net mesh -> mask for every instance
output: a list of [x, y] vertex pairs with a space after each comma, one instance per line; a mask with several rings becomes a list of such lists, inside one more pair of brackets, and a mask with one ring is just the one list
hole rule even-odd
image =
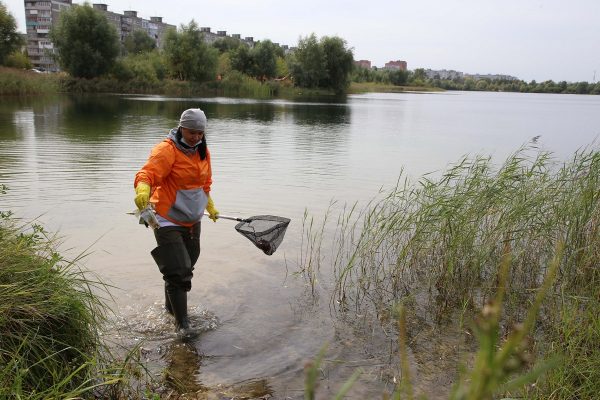
[[251, 217], [237, 224], [235, 228], [238, 232], [244, 236], [267, 255], [272, 255], [282, 242], [287, 228], [291, 220], [283, 217], [268, 215], [260, 215]]

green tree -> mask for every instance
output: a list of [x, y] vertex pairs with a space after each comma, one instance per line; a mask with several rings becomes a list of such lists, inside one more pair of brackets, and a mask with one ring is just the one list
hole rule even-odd
[[137, 54], [131, 54], [125, 57], [118, 59], [112, 70], [112, 75], [122, 81], [135, 80], [141, 82], [149, 83], [153, 84], [164, 79], [167, 73], [167, 66], [163, 54], [157, 51], [145, 52]]
[[412, 74], [412, 80], [415, 81], [419, 80], [420, 81], [425, 81], [427, 78], [427, 76], [424, 69], [422, 68], [418, 68], [414, 70]]
[[374, 80], [374, 73], [372, 70], [358, 66], [354, 66], [356, 67], [353, 70], [352, 77], [352, 81], [355, 82], [359, 83], [366, 82], [373, 82]]
[[254, 68], [254, 61], [250, 51], [249, 47], [245, 45], [242, 45], [237, 48], [230, 51], [230, 64], [233, 69], [248, 75], [252, 75]]
[[320, 85], [321, 87], [333, 89], [337, 93], [343, 93], [348, 87], [350, 83], [350, 77], [354, 64], [353, 54], [352, 50], [347, 48], [345, 40], [338, 37], [323, 37], [320, 42], [325, 58], [325, 69], [326, 73], [324, 78]]
[[218, 61], [217, 74], [221, 76], [221, 78], [229, 74], [232, 70], [231, 62], [230, 57], [230, 53], [226, 52], [221, 54], [220, 55]]
[[23, 40], [16, 30], [16, 22], [14, 18], [7, 10], [4, 4], [0, 2], [0, 65], [4, 65], [8, 58], [12, 53], [17, 52], [24, 43]]
[[338, 93], [343, 93], [349, 85], [350, 81], [350, 76], [353, 70], [354, 66], [353, 54], [351, 49], [346, 48], [346, 42], [342, 39], [338, 37], [323, 37], [319, 42], [314, 33], [307, 37], [300, 39], [297, 49], [289, 59], [289, 68], [292, 74], [296, 86], [311, 88], [318, 88], [331, 89]]
[[61, 13], [57, 25], [51, 29], [50, 36], [58, 50], [58, 62], [61, 67], [75, 77], [91, 78], [103, 75], [109, 71], [119, 53], [119, 45], [118, 36], [115, 28], [109, 24], [105, 16], [100, 12], [92, 8], [88, 2], [83, 5], [73, 6]]
[[261, 78], [271, 78], [275, 76], [277, 72], [277, 51], [278, 47], [269, 40], [264, 40], [257, 43], [250, 53], [253, 63], [253, 70], [252, 72], [253, 76]]
[[15, 51], [9, 55], [6, 59], [5, 64], [8, 67], [16, 68], [21, 69], [29, 69], [33, 66], [29, 60], [27, 53], [24, 51]]
[[408, 71], [402, 70], [392, 70], [388, 73], [390, 83], [394, 85], [399, 86], [406, 84], [409, 76]]
[[218, 39], [212, 43], [212, 47], [216, 48], [219, 52], [221, 54], [228, 52], [239, 47], [243, 43], [238, 39], [227, 36]]
[[190, 80], [198, 82], [204, 82], [215, 78], [217, 69], [219, 52], [213, 47], [206, 44], [202, 34], [196, 22], [193, 20], [187, 25], [181, 25], [180, 31], [170, 30], [166, 35], [164, 51], [170, 68], [171, 75], [176, 78], [182, 80]]
[[279, 77], [284, 77], [288, 76], [289, 72], [289, 70], [286, 62], [284, 57], [278, 56], [276, 60], [276, 76]]
[[126, 37], [123, 44], [127, 54], [137, 54], [151, 51], [156, 48], [156, 41], [151, 37], [150, 37], [146, 31], [137, 29], [132, 34]]
[[575, 86], [575, 93], [580, 94], [588, 94], [589, 92], [589, 86], [588, 82], [577, 82]]
[[464, 80], [463, 89], [464, 90], [470, 91], [475, 90], [476, 86], [476, 81], [472, 78], [467, 78]]
[[483, 80], [478, 80], [475, 85], [475, 89], [479, 91], [487, 91], [489, 88], [489, 83], [487, 80], [481, 79]]
[[309, 88], [315, 88], [326, 78], [326, 58], [322, 47], [319, 43], [314, 33], [307, 37], [300, 39], [296, 50], [290, 60], [290, 70], [297, 86]]

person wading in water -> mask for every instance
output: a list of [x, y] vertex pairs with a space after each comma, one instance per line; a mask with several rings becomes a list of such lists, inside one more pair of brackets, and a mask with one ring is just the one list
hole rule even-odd
[[153, 148], [147, 162], [136, 174], [134, 182], [135, 194], [135, 203], [140, 211], [146, 209], [151, 202], [155, 212], [159, 227], [154, 230], [157, 246], [150, 252], [164, 278], [165, 308], [175, 319], [177, 335], [182, 339], [192, 338], [199, 333], [195, 327], [191, 326], [187, 310], [187, 294], [190, 290], [194, 267], [200, 254], [201, 219], [206, 209], [210, 219], [216, 222], [218, 214], [210, 194], [212, 175], [210, 156], [206, 141], [207, 120], [204, 112], [198, 108], [185, 110], [181, 115], [178, 127], [172, 129], [164, 140]]

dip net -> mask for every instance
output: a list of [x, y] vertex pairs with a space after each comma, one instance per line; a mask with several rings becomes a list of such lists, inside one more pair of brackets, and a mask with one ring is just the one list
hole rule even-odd
[[234, 227], [238, 232], [248, 239], [258, 248], [268, 255], [272, 255], [282, 242], [287, 228], [291, 220], [283, 217], [268, 215], [259, 215], [243, 220]]

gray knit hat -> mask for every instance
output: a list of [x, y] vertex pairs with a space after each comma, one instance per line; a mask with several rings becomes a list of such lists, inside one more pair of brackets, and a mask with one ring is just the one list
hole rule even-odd
[[194, 109], [188, 109], [184, 111], [181, 115], [180, 119], [179, 126], [189, 129], [199, 131], [206, 131], [207, 120], [204, 112], [198, 108]]

